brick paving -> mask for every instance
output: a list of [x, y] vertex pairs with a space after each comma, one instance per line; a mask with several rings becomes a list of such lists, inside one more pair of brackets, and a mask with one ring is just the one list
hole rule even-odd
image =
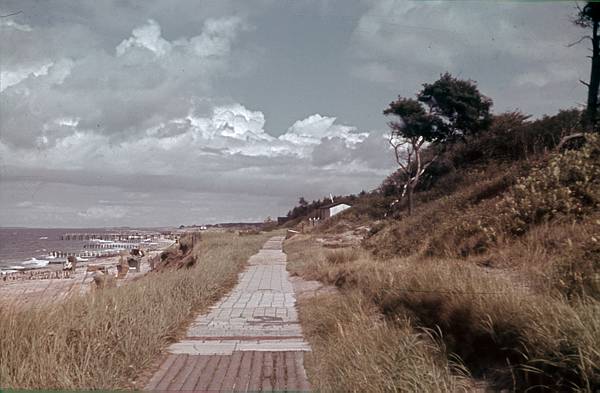
[[168, 348], [168, 356], [146, 386], [146, 390], [161, 391], [241, 392], [258, 391], [309, 391], [310, 387], [304, 367], [304, 354], [311, 349], [303, 337], [297, 314], [295, 293], [286, 268], [286, 256], [282, 251], [283, 237], [274, 237], [267, 241], [261, 250], [249, 259], [247, 269], [240, 275], [238, 283], [232, 292], [212, 307], [209, 313], [198, 317], [188, 329], [186, 337]]

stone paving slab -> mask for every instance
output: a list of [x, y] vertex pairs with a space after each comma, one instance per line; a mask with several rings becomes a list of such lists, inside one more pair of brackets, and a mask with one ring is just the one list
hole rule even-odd
[[237, 337], [234, 339], [208, 340], [184, 340], [174, 344], [169, 347], [169, 352], [173, 354], [202, 355], [230, 355], [237, 351], [310, 351], [310, 346], [301, 338], [272, 339], [270, 338], [257, 340], [249, 339], [240, 339]]
[[230, 293], [209, 309], [207, 314], [198, 316], [188, 329], [186, 338], [168, 347], [169, 355], [147, 385], [145, 390], [160, 391], [226, 391], [235, 392], [258, 391], [309, 391], [310, 387], [303, 364], [305, 352], [310, 351], [310, 345], [304, 340], [298, 317], [295, 294], [286, 267], [286, 256], [282, 250], [283, 237], [274, 237], [267, 241], [260, 251], [249, 258], [247, 269], [239, 275], [238, 283]]

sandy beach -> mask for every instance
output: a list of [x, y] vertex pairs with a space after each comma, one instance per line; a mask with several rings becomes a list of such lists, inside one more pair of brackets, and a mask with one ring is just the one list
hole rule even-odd
[[[106, 268], [109, 275], [116, 277], [120, 256], [110, 256], [90, 259], [84, 262], [79, 262], [75, 271], [68, 274], [62, 271], [62, 265], [50, 265], [46, 268], [24, 271], [10, 274], [0, 278], [0, 302], [6, 302], [31, 303], [40, 304], [62, 300], [71, 294], [77, 293], [82, 294], [88, 293], [94, 285], [93, 280], [94, 271], [88, 271], [90, 267]], [[157, 250], [150, 251], [142, 259], [139, 272], [130, 269], [124, 278], [115, 280], [118, 287], [130, 281], [143, 276], [151, 270], [150, 261], [162, 252], [167, 246]]]

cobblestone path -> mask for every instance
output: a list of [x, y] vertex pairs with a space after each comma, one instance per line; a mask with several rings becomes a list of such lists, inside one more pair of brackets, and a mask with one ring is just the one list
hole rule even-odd
[[240, 275], [238, 283], [232, 292], [211, 308], [209, 313], [198, 317], [189, 328], [186, 337], [168, 348], [168, 356], [146, 386], [146, 390], [161, 391], [240, 392], [265, 391], [310, 391], [303, 363], [305, 352], [311, 349], [303, 337], [297, 315], [295, 294], [286, 267], [286, 256], [282, 250], [283, 237], [274, 237], [267, 241], [261, 250], [249, 259], [247, 269]]

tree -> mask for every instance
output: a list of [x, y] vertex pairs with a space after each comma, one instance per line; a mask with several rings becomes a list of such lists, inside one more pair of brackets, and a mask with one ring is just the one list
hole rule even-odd
[[600, 84], [600, 38], [598, 30], [600, 22], [600, 3], [594, 2], [589, 2], [582, 8], [580, 8], [574, 23], [584, 28], [592, 30], [592, 36], [588, 35], [583, 37], [578, 41], [570, 45], [578, 43], [585, 39], [589, 39], [592, 43], [591, 70], [589, 83], [581, 82], [588, 87], [588, 93], [585, 119], [585, 123], [587, 127], [593, 130], [598, 130], [598, 107], [599, 101], [598, 97]]
[[308, 203], [305, 199], [305, 198], [301, 196], [299, 199], [298, 203], [301, 208], [307, 208], [309, 204]]
[[[474, 82], [462, 80], [452, 77], [449, 73], [445, 73], [433, 84], [424, 84], [416, 99], [399, 97], [384, 110], [382, 114], [396, 116], [400, 120], [388, 122], [391, 132], [388, 141], [393, 148], [396, 160], [403, 175], [403, 183], [401, 197], [408, 196], [408, 214], [412, 214], [414, 208], [413, 193], [423, 174], [431, 164], [435, 161], [446, 145], [488, 128], [491, 123], [490, 108], [493, 102], [479, 92]], [[428, 157], [423, 154], [424, 150], [429, 144], [433, 146]]]
[[391, 131], [388, 141], [394, 150], [396, 161], [403, 174], [404, 185], [402, 189], [401, 198], [406, 195], [408, 199], [409, 214], [412, 214], [414, 206], [413, 199], [413, 192], [421, 176], [430, 164], [437, 158], [434, 157], [423, 164], [421, 151], [425, 143], [443, 139], [443, 136], [447, 133], [445, 124], [437, 117], [427, 112], [421, 103], [414, 99], [399, 97], [397, 101], [390, 103], [389, 107], [383, 111], [384, 115], [395, 115], [401, 120], [388, 122]]
[[451, 142], [459, 138], [463, 138], [471, 134], [475, 134], [490, 127], [492, 119], [490, 112], [492, 100], [481, 94], [474, 81], [455, 78], [449, 73], [445, 73], [435, 82], [431, 84], [424, 84], [422, 89], [417, 96], [419, 101], [425, 103], [428, 107], [430, 112], [439, 120], [443, 121], [445, 127], [440, 129], [436, 138], [431, 141], [438, 143]]

